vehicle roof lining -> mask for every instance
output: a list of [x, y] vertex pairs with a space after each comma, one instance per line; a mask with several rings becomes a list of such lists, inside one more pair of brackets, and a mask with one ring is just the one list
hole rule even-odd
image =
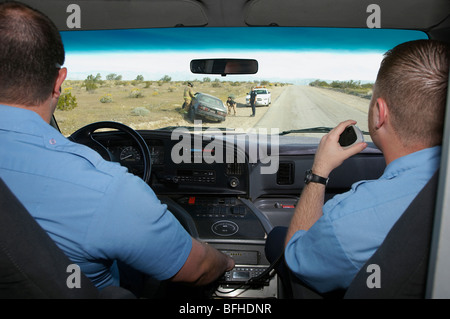
[[[124, 29], [170, 27], [214, 27], [265, 26], [293, 26], [367, 28], [366, 20], [370, 14], [367, 10], [368, 5], [375, 2], [371, 0], [79, 0], [75, 3], [81, 7], [81, 30]], [[450, 0], [376, 0], [381, 9], [381, 27], [389, 29], [405, 29], [425, 31], [430, 35], [448, 32], [450, 17]], [[70, 13], [67, 13], [67, 8], [74, 0], [21, 0], [46, 14], [55, 22], [60, 31], [69, 30], [66, 21]]]
[[78, 0], [75, 2], [71, 0], [19, 0], [44, 13], [53, 21], [60, 31], [65, 31], [70, 30], [67, 25], [66, 21], [71, 12], [67, 13], [67, 8], [70, 4], [75, 3], [80, 6], [81, 14], [81, 30], [129, 29], [145, 28], [172, 27], [186, 26], [193, 27], [206, 26], [209, 21], [204, 8], [199, 1], [191, 0]]
[[[379, 0], [375, 2], [371, 0], [303, 0], [299, 1], [287, 0], [252, 0], [248, 5], [246, 20], [247, 25], [265, 25], [294, 26], [300, 25], [322, 27], [342, 27], [367, 28], [366, 19], [372, 13], [366, 11], [369, 5], [375, 3], [381, 7], [381, 28], [427, 30], [440, 23], [447, 17], [450, 11], [450, 0], [429, 0], [425, 6], [423, 0], [409, 0], [405, 1]], [[272, 14], [263, 14], [268, 12]]]

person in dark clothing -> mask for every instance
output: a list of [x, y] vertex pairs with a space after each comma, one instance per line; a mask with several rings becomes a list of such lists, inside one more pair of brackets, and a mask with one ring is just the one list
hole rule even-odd
[[250, 94], [250, 102], [252, 109], [252, 113], [251, 117], [254, 117], [255, 115], [255, 106], [256, 96], [257, 94], [254, 87], [253, 86]]
[[234, 101], [232, 96], [229, 96], [226, 102], [226, 104], [228, 108], [228, 114], [232, 115], [231, 114], [231, 110], [235, 111], [234, 112], [234, 115], [236, 115], [236, 104], [238, 104]]

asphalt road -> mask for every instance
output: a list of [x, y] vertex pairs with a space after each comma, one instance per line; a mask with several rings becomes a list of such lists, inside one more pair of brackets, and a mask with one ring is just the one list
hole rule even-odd
[[268, 128], [278, 128], [280, 132], [287, 130], [322, 126], [329, 127], [334, 127], [340, 122], [349, 119], [356, 120], [360, 129], [364, 131], [368, 131], [367, 120], [367, 112], [370, 100], [330, 90], [306, 86], [288, 86], [272, 104], [254, 127], [257, 128], [263, 127]]

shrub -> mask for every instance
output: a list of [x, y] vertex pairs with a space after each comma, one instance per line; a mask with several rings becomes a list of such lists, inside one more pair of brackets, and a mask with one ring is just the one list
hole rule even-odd
[[221, 87], [221, 84], [219, 79], [215, 79], [213, 83], [210, 85], [213, 87], [218, 88], [216, 87]]
[[143, 96], [142, 92], [137, 88], [135, 88], [131, 90], [129, 97], [134, 98], [142, 98]]
[[122, 79], [122, 75], [118, 75], [114, 73], [113, 73], [106, 75], [106, 80], [115, 81], [121, 81]]
[[325, 81], [316, 80], [314, 81], [309, 83], [310, 86], [319, 87], [317, 86], [322, 87], [327, 87], [330, 85]]
[[103, 84], [103, 81], [101, 80], [101, 76], [99, 73], [94, 77], [92, 74], [87, 76], [87, 77], [84, 81], [82, 87], [86, 87], [86, 91], [93, 91], [98, 88], [97, 84]]
[[76, 97], [72, 95], [71, 90], [73, 88], [65, 88], [63, 92], [61, 94], [58, 101], [57, 108], [58, 110], [62, 110], [67, 111], [65, 110], [70, 110], [78, 106]]
[[109, 103], [113, 102], [113, 100], [111, 94], [108, 94], [104, 95], [102, 98], [101, 96], [100, 102], [103, 103]]
[[143, 107], [137, 107], [135, 108], [131, 111], [132, 115], [137, 116], [145, 116], [149, 114], [150, 112], [147, 108]]
[[86, 88], [86, 91], [93, 91], [98, 88], [98, 87], [95, 82], [89, 81], [84, 81], [86, 82], [82, 85]]
[[167, 75], [164, 75], [160, 80], [160, 81], [165, 82], [169, 82], [171, 81], [171, 77]]

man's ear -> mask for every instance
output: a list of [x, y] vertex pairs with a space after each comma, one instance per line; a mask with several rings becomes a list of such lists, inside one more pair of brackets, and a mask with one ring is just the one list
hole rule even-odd
[[386, 101], [381, 97], [380, 97], [376, 99], [375, 106], [376, 109], [375, 120], [376, 121], [375, 126], [378, 129], [382, 127], [385, 123], [387, 119], [388, 113], [388, 109]]
[[61, 88], [62, 84], [66, 78], [67, 74], [67, 69], [65, 68], [61, 68], [58, 73], [58, 75], [55, 82], [53, 90], [53, 97], [58, 99], [61, 93]]

